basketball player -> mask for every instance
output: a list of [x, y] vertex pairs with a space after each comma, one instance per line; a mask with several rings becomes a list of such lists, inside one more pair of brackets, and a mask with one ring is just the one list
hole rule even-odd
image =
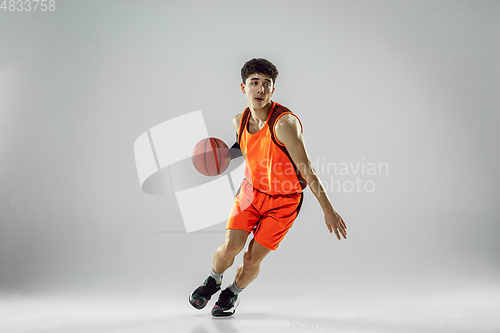
[[214, 317], [231, 316], [239, 303], [238, 294], [258, 276], [261, 261], [272, 251], [276, 250], [297, 217], [303, 200], [303, 190], [308, 185], [318, 200], [324, 212], [325, 223], [330, 233], [334, 232], [338, 239], [346, 238], [346, 224], [333, 207], [321, 182], [309, 159], [304, 142], [301, 123], [295, 114], [285, 107], [271, 100], [278, 71], [272, 63], [264, 59], [253, 59], [245, 63], [241, 71], [242, 79], [241, 90], [246, 96], [248, 107], [234, 118], [233, 125], [237, 135], [237, 144], [246, 160], [245, 177], [238, 191], [226, 228], [225, 242], [216, 249], [209, 278], [189, 296], [190, 304], [197, 309], [202, 309], [216, 292], [220, 290], [223, 273], [233, 264], [235, 256], [242, 250], [250, 233], [255, 233], [244, 255], [242, 264], [238, 267], [235, 279], [228, 287], [221, 292], [211, 312]]

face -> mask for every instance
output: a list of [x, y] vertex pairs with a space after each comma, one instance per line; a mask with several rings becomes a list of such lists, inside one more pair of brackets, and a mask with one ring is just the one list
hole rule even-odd
[[261, 74], [251, 74], [246, 80], [245, 84], [241, 83], [241, 88], [243, 93], [245, 93], [248, 103], [249, 107], [256, 109], [262, 109], [268, 105], [271, 101], [272, 96], [274, 91], [274, 86], [271, 77]]

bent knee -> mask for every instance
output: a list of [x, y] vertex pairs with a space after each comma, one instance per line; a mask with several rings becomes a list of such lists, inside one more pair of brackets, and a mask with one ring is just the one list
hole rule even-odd
[[245, 252], [243, 260], [244, 261], [244, 265], [246, 269], [251, 269], [258, 265], [262, 262], [263, 258], [257, 258], [247, 251], [248, 252]]
[[241, 244], [237, 242], [229, 241], [224, 244], [224, 256], [227, 257], [233, 257], [240, 253], [244, 246], [244, 242], [243, 244]]

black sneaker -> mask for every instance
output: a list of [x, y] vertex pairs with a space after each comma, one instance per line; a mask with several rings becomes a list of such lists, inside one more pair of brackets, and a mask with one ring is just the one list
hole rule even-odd
[[211, 296], [221, 289], [220, 284], [217, 284], [215, 280], [212, 276], [209, 276], [204, 282], [202, 286], [198, 287], [189, 297], [189, 301], [191, 305], [197, 309], [203, 309], [211, 298]]
[[226, 287], [221, 293], [218, 300], [214, 306], [212, 310], [212, 316], [217, 317], [229, 316], [233, 315], [239, 303], [238, 296], [236, 295], [230, 290]]

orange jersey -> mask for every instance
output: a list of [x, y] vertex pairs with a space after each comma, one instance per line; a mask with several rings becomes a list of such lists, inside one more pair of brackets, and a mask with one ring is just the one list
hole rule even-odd
[[291, 114], [295, 116], [289, 109], [277, 103], [273, 102], [265, 125], [256, 133], [253, 134], [248, 131], [248, 125], [251, 114], [250, 108], [246, 108], [241, 117], [238, 139], [238, 142], [242, 151], [245, 155], [246, 164], [245, 169], [245, 177], [253, 186], [257, 190], [271, 195], [284, 194], [301, 193], [307, 185], [306, 181], [296, 166], [288, 152], [284, 144], [277, 140], [274, 127], [278, 119], [285, 114]]

